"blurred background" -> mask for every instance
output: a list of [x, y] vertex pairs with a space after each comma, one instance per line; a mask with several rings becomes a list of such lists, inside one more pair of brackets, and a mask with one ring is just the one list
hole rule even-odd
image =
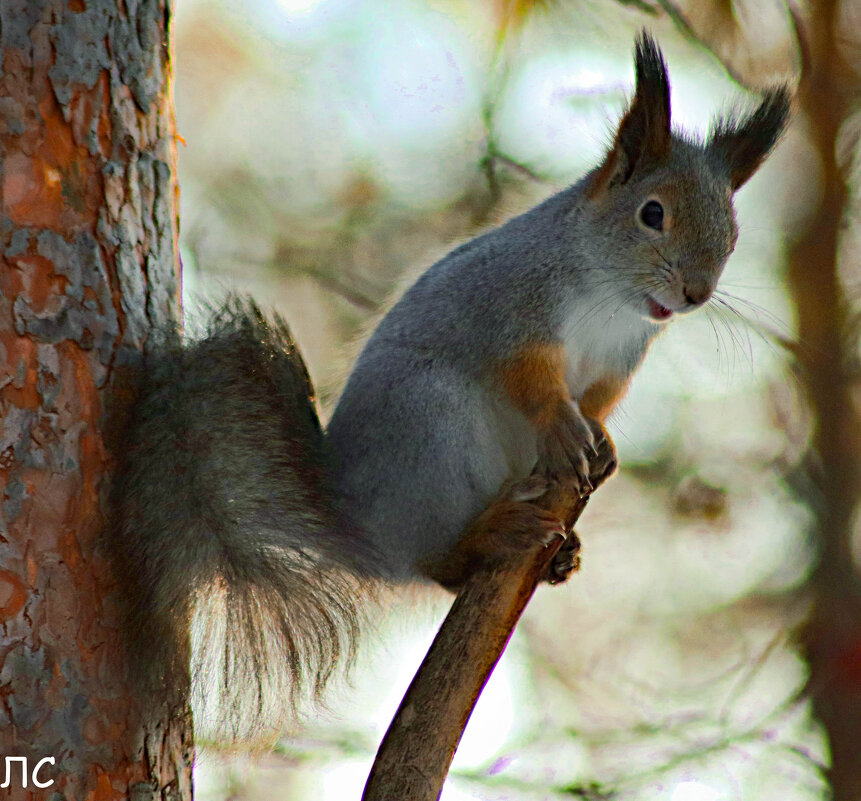
[[[646, 25], [659, 40], [670, 66], [675, 124], [704, 135], [714, 114], [755, 103], [751, 90], [786, 80], [798, 88], [795, 122], [773, 156], [736, 198], [741, 235], [717, 296], [705, 311], [675, 322], [653, 348], [612, 426], [623, 468], [596, 496], [577, 528], [584, 545], [582, 571], [561, 588], [541, 587], [478, 705], [442, 799], [647, 799], [673, 801], [861, 799], [861, 527], [856, 501], [861, 477], [858, 164], [861, 2], [850, 0], [794, 4], [764, 0], [181, 0], [175, 17], [176, 101], [180, 146], [181, 240], [187, 305], [238, 287], [280, 311], [290, 322], [318, 389], [325, 418], [365, 334], [402, 288], [456, 243], [534, 204], [598, 164], [633, 86], [632, 47], [636, 31]], [[271, 754], [240, 755], [204, 745], [195, 772], [200, 800], [358, 799], [377, 745], [450, 600], [430, 592], [389, 599], [348, 686], [336, 690], [325, 712], [282, 740]]]

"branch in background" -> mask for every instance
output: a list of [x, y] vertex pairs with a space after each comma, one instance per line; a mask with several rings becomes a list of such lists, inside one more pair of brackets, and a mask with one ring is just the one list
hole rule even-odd
[[651, 16], [658, 16], [659, 12], [657, 8], [645, 0], [616, 0], [620, 5], [633, 8]]
[[356, 288], [345, 282], [332, 273], [322, 270], [318, 271], [308, 270], [306, 274], [317, 282], [320, 286], [341, 297], [359, 309], [372, 314], [378, 312], [383, 302], [362, 293]]
[[311, 278], [324, 288], [341, 297], [359, 309], [372, 314], [378, 312], [387, 295], [382, 289], [376, 288], [370, 289], [360, 288], [343, 259], [343, 254], [351, 252], [349, 243], [338, 242], [333, 253], [320, 253], [305, 249], [300, 249], [283, 241], [276, 247], [276, 254], [269, 266], [286, 274], [301, 274]]
[[485, 176], [489, 192], [488, 198], [473, 215], [473, 224], [479, 226], [485, 224], [503, 196], [503, 191], [497, 168], [498, 165], [503, 165], [521, 177], [537, 183], [545, 183], [547, 179], [525, 163], [520, 162], [505, 154], [498, 151], [493, 135], [488, 133], [486, 151], [479, 163], [479, 167]]
[[[655, 0], [656, 4], [667, 14], [676, 26], [686, 37], [703, 45], [713, 53], [732, 79], [741, 85], [750, 88], [760, 88], [780, 82], [785, 82], [799, 69], [799, 44], [795, 39], [787, 53], [780, 49], [780, 37], [770, 37], [768, 41], [779, 43], [766, 52], [761, 37], [747, 36], [742, 20], [758, 19], [760, 25], [769, 24], [765, 14], [774, 10], [773, 4], [756, 4], [755, 0], [751, 0], [748, 12], [740, 15], [735, 8], [742, 4], [731, 0], [714, 0], [706, 3], [695, 0], [685, 3], [674, 0]], [[790, 9], [784, 4], [782, 15], [788, 37], [794, 37], [794, 27]]]

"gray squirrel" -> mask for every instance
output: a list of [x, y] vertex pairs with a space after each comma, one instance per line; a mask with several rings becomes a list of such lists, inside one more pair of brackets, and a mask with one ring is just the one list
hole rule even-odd
[[[268, 708], [267, 693], [295, 700], [304, 687], [321, 690], [338, 659], [351, 654], [368, 588], [377, 583], [431, 579], [453, 590], [482, 565], [507, 554], [538, 549], [562, 533], [562, 523], [534, 502], [556, 481], [585, 493], [614, 471], [615, 453], [604, 425], [652, 341], [673, 317], [707, 303], [738, 237], [732, 199], [773, 148], [790, 116], [790, 95], [785, 86], [767, 91], [755, 111], [718, 121], [704, 143], [671, 129], [669, 80], [661, 51], [645, 31], [635, 42], [636, 92], [603, 162], [585, 177], [529, 211], [453, 250], [424, 273], [387, 314], [363, 349], [325, 432], [319, 424], [308, 375], [283, 320], [265, 317], [254, 303], [235, 298], [214, 315], [206, 335], [191, 343], [170, 342], [152, 349], [114, 488], [116, 526], [112, 544], [118, 577], [126, 591], [133, 656], [159, 692], [183, 686], [190, 656], [188, 634], [204, 639], [217, 628], [213, 685], [235, 733], [248, 731]], [[573, 547], [562, 548], [547, 579], [561, 582], [574, 566]], [[220, 605], [219, 623], [208, 602], [214, 596]]]

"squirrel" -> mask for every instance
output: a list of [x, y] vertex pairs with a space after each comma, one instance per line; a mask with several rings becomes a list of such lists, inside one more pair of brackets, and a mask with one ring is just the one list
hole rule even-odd
[[[477, 569], [507, 554], [541, 548], [563, 532], [562, 523], [534, 502], [556, 481], [585, 494], [615, 470], [617, 458], [605, 425], [650, 344], [672, 319], [708, 302], [738, 237], [732, 199], [772, 150], [790, 118], [790, 90], [770, 88], [754, 111], [718, 120], [705, 142], [671, 129], [670, 87], [665, 60], [654, 39], [644, 30], [635, 43], [636, 90], [603, 161], [577, 182], [536, 207], [458, 247], [426, 271], [382, 319], [358, 358], [325, 432], [319, 423], [309, 376], [287, 327], [279, 317], [266, 317], [252, 301], [234, 298], [214, 314], [206, 334], [192, 343], [169, 340], [151, 350], [113, 490], [116, 518], [112, 547], [119, 581], [127, 593], [134, 656], [162, 692], [188, 676], [189, 639], [215, 642], [212, 672], [201, 679], [226, 709], [223, 719], [237, 737], [250, 731], [270, 709], [267, 693], [295, 701], [306, 687], [319, 692], [339, 659], [351, 655], [367, 588], [380, 581], [433, 580], [454, 591]], [[562, 547], [546, 579], [558, 583], [574, 568], [574, 549]]]

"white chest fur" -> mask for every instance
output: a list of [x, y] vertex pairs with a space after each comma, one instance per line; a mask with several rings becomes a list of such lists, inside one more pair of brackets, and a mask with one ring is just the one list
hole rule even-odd
[[643, 354], [649, 341], [658, 330], [657, 326], [632, 309], [616, 307], [620, 304], [593, 296], [582, 298], [573, 304], [566, 318], [562, 333], [567, 358], [566, 381], [572, 398], [580, 400], [586, 390], [600, 378], [609, 376], [625, 377], [633, 371]]

